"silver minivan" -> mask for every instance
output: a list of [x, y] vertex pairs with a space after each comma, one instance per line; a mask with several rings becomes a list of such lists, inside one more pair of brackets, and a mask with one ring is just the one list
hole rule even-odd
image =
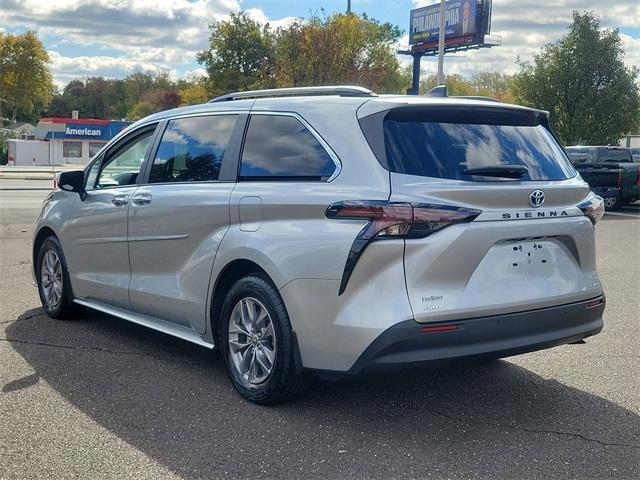
[[360, 87], [311, 87], [229, 94], [202, 105], [161, 112], [133, 124], [104, 147], [85, 170], [61, 173], [58, 187], [46, 199], [33, 236], [33, 269], [44, 309], [53, 318], [68, 318], [82, 305], [222, 352], [231, 382], [243, 397], [261, 404], [279, 403], [302, 391], [311, 375], [342, 376], [400, 366], [418, 369], [429, 362], [462, 358], [497, 358], [578, 341], [601, 331], [605, 299], [596, 269], [594, 226], [603, 214], [603, 204], [573, 168], [549, 127], [546, 112], [480, 99], [433, 96], [381, 96]]

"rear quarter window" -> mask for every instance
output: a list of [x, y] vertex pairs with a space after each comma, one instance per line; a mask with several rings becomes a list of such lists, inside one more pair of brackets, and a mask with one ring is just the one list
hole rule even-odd
[[315, 136], [295, 116], [281, 115], [258, 115], [251, 116], [245, 140], [241, 159], [240, 180], [328, 180], [336, 170], [336, 164]]

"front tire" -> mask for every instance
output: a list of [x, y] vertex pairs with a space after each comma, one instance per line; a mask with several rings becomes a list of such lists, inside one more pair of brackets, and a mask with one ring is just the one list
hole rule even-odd
[[219, 336], [228, 375], [233, 385], [242, 397], [252, 402], [264, 405], [272, 405], [284, 402], [302, 393], [308, 383], [308, 378], [296, 365], [294, 343], [294, 336], [285, 306], [275, 287], [264, 277], [257, 275], [250, 275], [239, 280], [232, 286], [228, 293], [222, 309], [222, 322]]
[[49, 317], [57, 319], [71, 318], [75, 312], [75, 307], [65, 258], [60, 244], [58, 240], [55, 236], [49, 236], [42, 244], [38, 252], [36, 263], [36, 276], [38, 283], [38, 291], [43, 308]]

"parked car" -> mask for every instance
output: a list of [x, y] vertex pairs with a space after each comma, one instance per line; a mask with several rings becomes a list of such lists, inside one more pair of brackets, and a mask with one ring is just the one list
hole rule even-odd
[[381, 96], [360, 87], [313, 87], [229, 94], [202, 105], [161, 112], [138, 121], [105, 146], [86, 170], [61, 173], [58, 188], [47, 197], [32, 238], [34, 274], [44, 310], [53, 318], [69, 318], [77, 306], [89, 307], [222, 352], [231, 383], [244, 398], [263, 404], [279, 403], [302, 391], [311, 374], [335, 377], [400, 366], [419, 368], [425, 363], [462, 358], [497, 358], [578, 341], [601, 331], [605, 297], [596, 270], [594, 226], [604, 212], [602, 201], [577, 174], [549, 129], [546, 112], [488, 101], [440, 97]]
[[592, 188], [592, 190], [603, 198], [606, 210], [618, 210], [623, 204], [632, 203], [640, 199], [640, 166], [633, 161], [631, 149], [614, 146], [572, 146], [564, 148], [571, 161], [582, 177]]
[[637, 163], [640, 163], [640, 148], [632, 148], [630, 149], [633, 159], [633, 161]]

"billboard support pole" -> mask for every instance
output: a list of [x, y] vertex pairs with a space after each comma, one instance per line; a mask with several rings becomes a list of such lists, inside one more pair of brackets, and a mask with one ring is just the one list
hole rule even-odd
[[438, 64], [437, 81], [438, 85], [444, 85], [444, 63], [443, 65], [444, 57], [445, 35], [445, 0], [441, 0], [440, 6], [439, 21], [439, 31], [438, 54]]
[[419, 51], [412, 54], [413, 59], [412, 78], [412, 87], [406, 91], [408, 95], [419, 95], [420, 70], [420, 66], [422, 55]]

